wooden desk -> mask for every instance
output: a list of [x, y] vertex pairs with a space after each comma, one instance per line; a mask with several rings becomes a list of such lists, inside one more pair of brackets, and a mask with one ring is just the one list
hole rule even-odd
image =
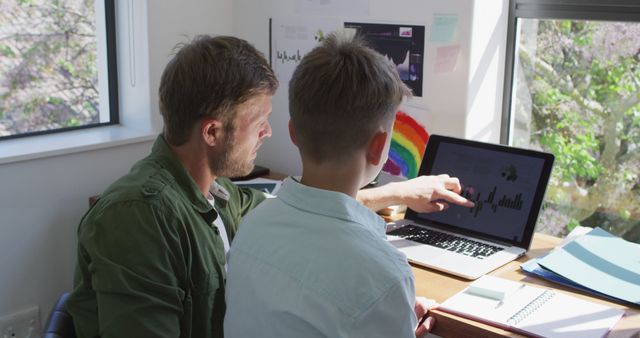
[[[575, 296], [625, 310], [625, 315], [616, 325], [608, 337], [613, 338], [640, 338], [640, 307], [632, 309], [626, 306], [589, 296], [580, 292], [557, 284], [551, 283], [539, 278], [531, 277], [520, 271], [520, 264], [532, 258], [544, 255], [561, 242], [559, 238], [547, 235], [535, 233], [531, 249], [526, 255], [490, 273], [491, 275], [535, 285], [553, 288], [569, 293]], [[438, 320], [432, 333], [444, 338], [515, 337], [524, 337], [518, 334], [443, 312], [434, 309], [431, 314]], [[464, 289], [471, 281], [416, 265], [411, 265], [415, 278], [416, 295], [436, 300], [440, 303]], [[267, 178], [282, 180], [286, 176], [278, 173], [270, 173]], [[401, 219], [404, 215], [395, 215], [382, 217], [387, 221]]]
[[[629, 337], [640, 338], [640, 308], [630, 308], [619, 304], [588, 296], [578, 291], [548, 282], [542, 279], [528, 276], [520, 270], [520, 264], [532, 258], [541, 256], [560, 243], [561, 239], [551, 236], [535, 233], [531, 250], [524, 256], [490, 273], [492, 275], [512, 280], [521, 281], [525, 283], [549, 287], [565, 291], [575, 296], [625, 310], [625, 315], [622, 320], [618, 322], [608, 337], [613, 338]], [[437, 321], [433, 333], [444, 338], [451, 337], [459, 338], [470, 337], [522, 337], [521, 335], [436, 310], [431, 312]], [[412, 264], [413, 271], [415, 276], [416, 294], [442, 302], [467, 286], [471, 281]]]

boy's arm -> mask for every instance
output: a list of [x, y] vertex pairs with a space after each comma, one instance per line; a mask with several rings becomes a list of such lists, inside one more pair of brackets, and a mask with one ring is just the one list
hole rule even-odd
[[372, 305], [370, 309], [355, 322], [351, 331], [348, 336], [352, 338], [384, 338], [388, 337], [405, 338], [415, 338], [415, 332], [418, 321], [415, 310], [415, 290], [412, 277], [407, 277], [392, 287]]
[[441, 211], [448, 208], [448, 202], [467, 207], [473, 207], [474, 203], [459, 195], [462, 189], [458, 179], [445, 174], [436, 176], [422, 176], [409, 180], [401, 182], [393, 182], [380, 187], [360, 190], [357, 195], [357, 200], [367, 207], [375, 211], [379, 210], [392, 205], [405, 205], [413, 210], [417, 212], [428, 212]]

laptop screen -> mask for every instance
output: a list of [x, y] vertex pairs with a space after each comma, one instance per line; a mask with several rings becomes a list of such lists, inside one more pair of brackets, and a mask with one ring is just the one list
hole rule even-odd
[[462, 195], [476, 203], [474, 208], [466, 208], [450, 204], [450, 208], [442, 212], [428, 213], [416, 213], [409, 209], [406, 217], [428, 223], [450, 231], [492, 239], [527, 248], [531, 240], [550, 174], [553, 161], [553, 155], [546, 153], [492, 144], [432, 135], [429, 140], [420, 170], [421, 175], [433, 175], [446, 174], [459, 178], [463, 188]]

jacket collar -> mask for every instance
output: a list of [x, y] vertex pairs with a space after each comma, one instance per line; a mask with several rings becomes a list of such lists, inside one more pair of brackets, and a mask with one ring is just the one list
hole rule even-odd
[[212, 216], [211, 223], [216, 217], [213, 208], [202, 193], [191, 176], [188, 173], [161, 133], [157, 138], [153, 145], [149, 158], [157, 163], [164, 169], [168, 171], [175, 179], [178, 185], [195, 210], [201, 214], [208, 221]]

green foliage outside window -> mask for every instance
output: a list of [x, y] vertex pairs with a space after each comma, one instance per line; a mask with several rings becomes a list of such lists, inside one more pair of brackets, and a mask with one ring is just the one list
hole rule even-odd
[[624, 22], [520, 19], [521, 29], [517, 51], [518, 82], [514, 90], [515, 104], [514, 144], [520, 146], [533, 146], [556, 154], [556, 163], [547, 194], [547, 203], [539, 225], [544, 231], [556, 235], [564, 235], [577, 225], [598, 226], [640, 243], [640, 23]]
[[95, 11], [94, 0], [3, 0], [0, 4], [0, 137], [61, 128], [99, 123], [99, 107]]

